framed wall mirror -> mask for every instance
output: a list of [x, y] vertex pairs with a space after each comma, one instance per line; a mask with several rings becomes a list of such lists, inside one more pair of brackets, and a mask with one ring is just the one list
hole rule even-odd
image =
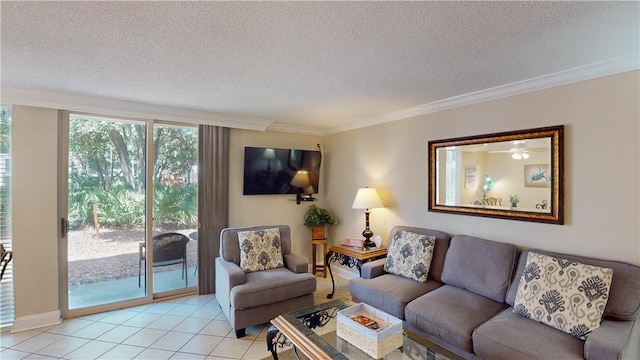
[[428, 142], [429, 164], [429, 211], [461, 214], [557, 224], [564, 224], [563, 190], [564, 125], [550, 127], [432, 141]]

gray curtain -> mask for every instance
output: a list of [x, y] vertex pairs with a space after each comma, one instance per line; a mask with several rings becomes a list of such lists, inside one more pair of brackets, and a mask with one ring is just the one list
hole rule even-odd
[[199, 223], [198, 236], [198, 294], [211, 294], [215, 292], [215, 271], [214, 260], [219, 254], [219, 238], [221, 230], [228, 226], [229, 182], [228, 178], [229, 160], [229, 128], [205, 125], [199, 125], [198, 181], [198, 219]]

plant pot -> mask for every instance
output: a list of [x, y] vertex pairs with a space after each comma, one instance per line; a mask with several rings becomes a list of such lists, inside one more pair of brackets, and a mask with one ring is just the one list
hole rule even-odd
[[312, 239], [316, 240], [319, 239], [323, 239], [325, 238], [324, 231], [325, 227], [323, 226], [313, 226], [312, 229]]

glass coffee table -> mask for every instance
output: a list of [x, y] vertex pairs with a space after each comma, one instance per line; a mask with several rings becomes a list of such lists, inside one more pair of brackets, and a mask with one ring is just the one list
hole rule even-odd
[[[272, 325], [267, 334], [267, 346], [274, 359], [278, 360], [278, 351], [290, 345], [293, 347], [292, 352], [296, 359], [330, 360], [335, 359], [374, 359], [364, 352], [336, 335], [336, 321], [337, 312], [355, 304], [344, 299], [337, 299], [332, 301], [287, 314], [281, 315], [271, 321]], [[443, 359], [456, 360], [462, 358], [442, 348], [425, 340], [414, 340], [405, 334], [403, 338], [403, 346], [386, 355], [383, 359], [421, 359], [438, 360]]]

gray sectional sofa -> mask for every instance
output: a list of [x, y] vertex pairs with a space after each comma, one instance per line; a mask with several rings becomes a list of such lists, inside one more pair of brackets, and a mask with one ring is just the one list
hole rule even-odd
[[[515, 245], [461, 235], [450, 237], [442, 232], [419, 228], [395, 227], [389, 236], [390, 246], [396, 231], [410, 231], [437, 237], [428, 282], [424, 283], [384, 272], [385, 258], [362, 265], [361, 277], [350, 280], [350, 289], [353, 301], [366, 303], [402, 319], [405, 328], [463, 357], [471, 359], [639, 359], [640, 310], [640, 267], [620, 262], [601, 260], [540, 250], [527, 250], [520, 252]], [[613, 269], [613, 277], [606, 306], [600, 327], [583, 340], [544, 324], [521, 316], [513, 312], [517, 288], [523, 273], [529, 252], [537, 253]]]

